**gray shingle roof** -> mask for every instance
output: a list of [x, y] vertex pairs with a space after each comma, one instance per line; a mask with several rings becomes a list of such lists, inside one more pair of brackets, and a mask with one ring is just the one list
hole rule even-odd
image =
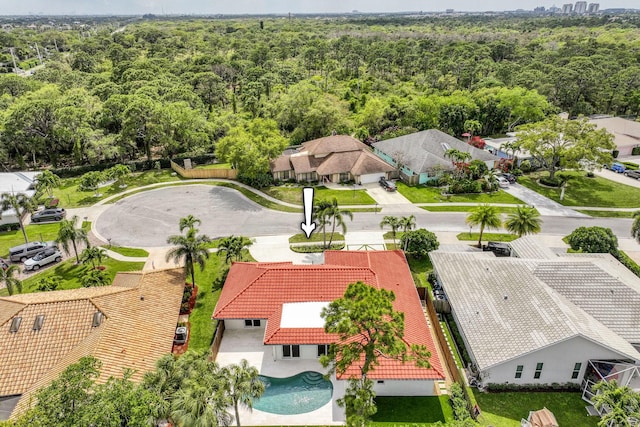
[[541, 261], [537, 260], [512, 258], [488, 258], [482, 254], [432, 252], [430, 256], [440, 280], [447, 295], [479, 368], [486, 369], [522, 355], [565, 340], [580, 336], [609, 348], [625, 357], [640, 360], [640, 355], [629, 342], [552, 287], [544, 283], [534, 272]]
[[559, 257], [552, 250], [542, 245], [532, 236], [525, 236], [510, 242], [509, 245], [517, 258], [534, 259], [553, 259]]
[[454, 148], [462, 151], [471, 153], [473, 161], [476, 159], [486, 161], [498, 160], [498, 158], [486, 151], [478, 149], [445, 133], [435, 129], [431, 129], [374, 143], [372, 146], [394, 159], [399, 154], [404, 164], [416, 173], [423, 173], [431, 170], [437, 166], [451, 169], [451, 159], [445, 158], [444, 153], [450, 148]]

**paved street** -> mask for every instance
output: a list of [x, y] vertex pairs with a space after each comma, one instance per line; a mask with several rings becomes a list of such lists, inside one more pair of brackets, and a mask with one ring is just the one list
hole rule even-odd
[[[166, 246], [166, 239], [169, 235], [178, 233], [178, 220], [190, 213], [203, 220], [199, 230], [213, 238], [231, 235], [260, 236], [291, 235], [300, 231], [300, 224], [303, 219], [301, 214], [287, 213], [266, 209], [248, 199], [240, 193], [230, 188], [202, 185], [193, 185], [158, 189], [137, 194], [120, 201], [100, 213], [94, 224], [94, 233], [106, 241], [109, 237], [114, 245], [138, 247], [153, 247]], [[628, 237], [632, 219], [556, 216], [543, 216], [542, 234], [565, 235], [577, 227], [598, 225], [611, 228], [617, 236], [624, 238]], [[453, 232], [470, 231], [465, 222], [467, 212], [428, 212], [412, 208], [404, 214], [415, 214], [417, 226], [440, 232]], [[379, 224], [386, 213], [383, 206], [383, 213], [355, 212], [353, 221], [347, 221], [348, 232], [381, 230]], [[393, 215], [402, 215], [402, 210]]]

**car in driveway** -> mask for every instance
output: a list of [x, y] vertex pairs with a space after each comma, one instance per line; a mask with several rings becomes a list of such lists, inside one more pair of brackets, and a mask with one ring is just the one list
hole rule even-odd
[[497, 177], [497, 180], [499, 187], [504, 188], [508, 188], [509, 186], [509, 181], [505, 178], [501, 176]]
[[614, 172], [619, 173], [624, 173], [626, 169], [626, 168], [622, 163], [614, 162], [609, 169]]
[[38, 270], [42, 267], [54, 262], [60, 262], [62, 259], [62, 254], [57, 247], [48, 247], [42, 251], [38, 253], [33, 257], [29, 259], [24, 262], [24, 267], [26, 271], [34, 270]]
[[35, 223], [39, 222], [50, 221], [59, 221], [66, 217], [66, 212], [64, 208], [52, 208], [50, 209], [45, 209], [41, 211], [36, 212], [31, 215], [31, 222]]
[[384, 188], [386, 190], [391, 192], [396, 191], [396, 184], [389, 180], [384, 177], [380, 177], [379, 182], [380, 186]]
[[630, 177], [630, 178], [639, 179], [640, 181], [640, 170], [633, 170], [627, 169], [624, 173], [624, 175]]
[[51, 246], [55, 246], [55, 242], [49, 242], [33, 241], [25, 244], [20, 245], [10, 248], [9, 252], [10, 254], [9, 259], [14, 262], [24, 262], [28, 259], [34, 256], [38, 253]]
[[517, 180], [516, 176], [510, 173], [502, 173], [498, 175], [504, 178], [511, 184], [513, 184], [517, 182]]

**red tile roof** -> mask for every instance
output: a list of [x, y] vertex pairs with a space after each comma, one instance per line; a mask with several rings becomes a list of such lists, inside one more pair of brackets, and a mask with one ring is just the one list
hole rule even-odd
[[[404, 254], [400, 251], [325, 251], [325, 265], [264, 264], [260, 263], [233, 263], [213, 315], [216, 319], [267, 319], [264, 343], [269, 345], [284, 344], [329, 344], [338, 338], [333, 334], [325, 334], [322, 328], [281, 328], [282, 304], [297, 302], [328, 302], [342, 297], [348, 284], [360, 281], [376, 287], [391, 290], [396, 294], [394, 309], [405, 313], [405, 327], [404, 340], [408, 345], [415, 344], [425, 345], [431, 353], [430, 369], [420, 368], [411, 363], [380, 358], [380, 365], [368, 375], [372, 379], [444, 379], [443, 370]], [[346, 377], [353, 375], [359, 370], [356, 368], [346, 373]]]

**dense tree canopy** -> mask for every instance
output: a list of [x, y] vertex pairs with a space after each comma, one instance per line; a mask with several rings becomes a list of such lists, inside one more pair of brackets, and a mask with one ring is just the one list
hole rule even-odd
[[[36, 65], [31, 48], [36, 42], [45, 54], [46, 66], [27, 79], [10, 74], [10, 65], [0, 66], [0, 161], [22, 166], [61, 165], [208, 153], [225, 137], [244, 138], [251, 119], [274, 120], [274, 130], [285, 143], [298, 143], [335, 132], [355, 134], [363, 140], [436, 127], [457, 136], [467, 131], [480, 135], [499, 134], [563, 110], [571, 115], [600, 113], [626, 115], [640, 114], [640, 72], [638, 16], [630, 15], [601, 17], [472, 17], [447, 18], [419, 17], [328, 19], [264, 19], [262, 29], [255, 20], [203, 19], [143, 20], [128, 24], [124, 31], [112, 32], [120, 24], [105, 17], [95, 21], [93, 31], [16, 28], [0, 36], [2, 46], [14, 46], [20, 68]], [[12, 63], [5, 51], [0, 54], [0, 64]], [[257, 163], [264, 168], [264, 158]]]

